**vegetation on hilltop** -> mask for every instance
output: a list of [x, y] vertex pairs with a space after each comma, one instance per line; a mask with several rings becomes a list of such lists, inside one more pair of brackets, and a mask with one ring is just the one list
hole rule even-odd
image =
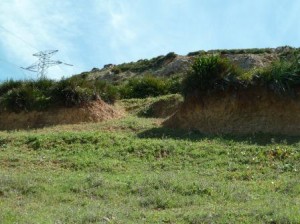
[[300, 85], [300, 69], [299, 54], [294, 54], [288, 58], [284, 58], [274, 62], [270, 65], [264, 68], [255, 68], [249, 71], [245, 71], [239, 68], [232, 62], [228, 59], [217, 54], [217, 55], [200, 56], [196, 58], [190, 70], [187, 74], [183, 81], [183, 93], [185, 96], [196, 92], [201, 93], [207, 93], [213, 91], [223, 91], [232, 88], [236, 89], [241, 88], [247, 88], [255, 86], [261, 86], [280, 94], [289, 94], [293, 93], [294, 88]]
[[132, 72], [142, 72], [151, 70], [161, 66], [165, 63], [169, 61], [172, 61], [177, 55], [173, 52], [171, 52], [164, 56], [160, 56], [150, 59], [151, 60], [146, 59], [140, 60], [136, 62], [124, 63], [119, 65], [115, 65], [112, 70], [115, 74], [119, 74], [121, 72], [131, 71]]
[[294, 54], [295, 52], [299, 53], [300, 51], [300, 49], [299, 48], [295, 48], [288, 46], [282, 46], [284, 47], [272, 48], [259, 48], [239, 49], [219, 49], [206, 51], [202, 50], [188, 53], [187, 56], [201, 56], [215, 54], [227, 55], [229, 54], [233, 55], [238, 54], [267, 54], [278, 53], [281, 57], [285, 57], [289, 55]]
[[16, 112], [38, 110], [36, 111], [44, 110], [55, 107], [69, 107], [82, 105], [92, 100], [96, 100], [99, 95], [104, 101], [111, 103], [115, 101], [117, 97], [117, 91], [115, 87], [101, 80], [91, 82], [80, 78], [76, 78], [63, 79], [60, 81], [55, 81], [46, 79], [42, 79], [34, 81], [33, 80], [17, 81], [10, 80], [5, 82], [0, 85], [0, 111], [11, 111]]
[[132, 98], [141, 98], [154, 97], [169, 94], [180, 93], [181, 89], [181, 77], [176, 76], [169, 78], [164, 78], [156, 77], [152, 75], [144, 75], [146, 76], [132, 78], [130, 79], [120, 86], [120, 94], [121, 98], [129, 99]]
[[[112, 103], [117, 99], [124, 99], [154, 97], [168, 94], [181, 93], [186, 96], [191, 93], [197, 92], [206, 93], [213, 91], [224, 91], [230, 88], [236, 89], [257, 86], [263, 87], [280, 94], [293, 94], [295, 89], [300, 83], [299, 49], [285, 47], [276, 49], [257, 49], [235, 50], [221, 50], [193, 53], [193, 63], [190, 70], [185, 74], [176, 74], [166, 78], [158, 77], [151, 73], [152, 69], [160, 67], [177, 57], [175, 53], [170, 53], [165, 56], [161, 56], [148, 60], [141, 60], [135, 63], [126, 63], [112, 67], [112, 71], [118, 76], [118, 72], [136, 72], [140, 74], [130, 78], [125, 79], [119, 83], [115, 83], [103, 80], [101, 78], [93, 79], [88, 79], [89, 74], [87, 73], [58, 81], [48, 80], [26, 81], [14, 81], [10, 80], [0, 84], [0, 111], [13, 111], [15, 112], [37, 110], [44, 110], [55, 107], [69, 107], [81, 105], [98, 98], [98, 96], [108, 103]], [[279, 55], [279, 59], [268, 66], [261, 68], [254, 68], [250, 70], [243, 70], [222, 54], [256, 54], [277, 52]]]
[[179, 77], [163, 78], [155, 77], [151, 75], [147, 75], [143, 77], [132, 78], [125, 82], [117, 86], [112, 85], [106, 81], [100, 80], [89, 80], [76, 76], [58, 81], [44, 79], [33, 81], [34, 80], [16, 81], [10, 80], [0, 84], [0, 111], [11, 111], [15, 112], [36, 110], [39, 111], [49, 109], [55, 107], [69, 107], [83, 105], [91, 101], [95, 100], [99, 97], [109, 103], [114, 103], [116, 99], [141, 98], [151, 97], [175, 93], [179, 93], [181, 90], [181, 78]]
[[187, 75], [183, 81], [183, 91], [185, 95], [192, 93], [196, 91], [200, 92], [209, 91], [216, 89], [220, 89], [224, 90], [231, 84], [235, 83], [239, 79], [237, 78], [241, 75], [241, 71], [237, 69], [237, 67], [227, 59], [216, 56], [208, 56], [198, 57], [193, 64], [190, 71]]

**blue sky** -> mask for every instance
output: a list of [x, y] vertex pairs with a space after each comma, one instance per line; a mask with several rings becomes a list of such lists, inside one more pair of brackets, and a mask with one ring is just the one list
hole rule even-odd
[[287, 45], [299, 47], [300, 35], [300, 21], [298, 17], [300, 6], [300, 1], [295, 0], [174, 0], [55, 0], [0, 0], [0, 81], [12, 78], [16, 79], [35, 78], [36, 74], [19, 69], [18, 66], [28, 66], [37, 60], [31, 55], [41, 50], [58, 49], [59, 53], [52, 58], [74, 64], [74, 67], [58, 66], [49, 69], [48, 77], [57, 79], [90, 70], [95, 67], [101, 68], [105, 64], [111, 63], [115, 64], [153, 57], [171, 52], [186, 54], [191, 51], [215, 49], [275, 47]]

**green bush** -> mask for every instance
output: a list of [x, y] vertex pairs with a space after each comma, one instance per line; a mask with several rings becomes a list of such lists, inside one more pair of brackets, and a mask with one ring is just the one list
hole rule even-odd
[[117, 88], [103, 81], [89, 81], [76, 76], [68, 79], [63, 79], [57, 82], [52, 80], [43, 79], [35, 81], [30, 80], [26, 81], [14, 81], [10, 80], [0, 84], [0, 111], [11, 111], [16, 112], [38, 110], [44, 110], [49, 108], [66, 106], [69, 107], [81, 105], [96, 99], [100, 96], [105, 101], [112, 104], [118, 97], [118, 93]]
[[11, 80], [6, 81], [1, 84], [0, 87], [0, 96], [1, 96], [9, 91], [9, 90], [20, 87], [24, 82], [22, 81], [16, 81], [11, 79]]
[[182, 74], [180, 75], [172, 76], [169, 78], [165, 80], [166, 90], [167, 94], [174, 94], [181, 93], [182, 91], [182, 79], [183, 75]]
[[293, 59], [288, 61], [284, 60], [277, 61], [273, 63], [269, 66], [263, 69], [259, 70], [255, 76], [254, 77], [255, 84], [258, 84], [266, 86], [273, 91], [279, 94], [288, 94], [293, 92], [293, 87], [294, 87], [300, 84], [300, 65], [298, 60], [298, 56]]
[[94, 80], [94, 85], [96, 92], [101, 98], [103, 100], [106, 102], [110, 103], [114, 103], [119, 97], [119, 93], [118, 88], [107, 82], [102, 80], [96, 80], [95, 82]]
[[32, 87], [27, 85], [23, 85], [20, 87], [11, 89], [1, 96], [0, 105], [1, 105], [1, 109], [7, 111], [12, 111], [17, 112], [35, 110], [41, 110], [47, 108], [50, 102], [48, 97], [44, 95], [41, 91], [36, 88], [32, 88]]
[[237, 67], [230, 63], [228, 59], [223, 58], [219, 56], [213, 56], [209, 56], [199, 57], [195, 60], [190, 70], [187, 74], [183, 81], [183, 94], [186, 95], [197, 92], [204, 92], [218, 89], [223, 90], [231, 85], [235, 85], [239, 83], [239, 81], [237, 78], [241, 73]]
[[54, 80], [46, 79], [37, 79], [39, 80], [35, 80], [25, 81], [24, 83], [25, 85], [30, 86], [33, 88], [35, 88], [44, 93], [47, 93], [50, 88], [54, 85], [55, 85], [56, 82]]
[[52, 98], [52, 102], [54, 105], [61, 106], [65, 106], [70, 107], [83, 104], [88, 102], [91, 100], [93, 93], [93, 89], [87, 88], [79, 83], [75, 82], [78, 80], [65, 79], [67, 80], [62, 80], [54, 85], [50, 90], [50, 94]]
[[134, 98], [144, 98], [152, 96], [153, 97], [166, 94], [167, 93], [166, 84], [164, 80], [165, 79], [155, 77], [151, 75], [148, 75], [141, 78], [133, 78], [128, 81], [125, 85], [120, 88], [120, 93], [122, 98], [127, 98], [125, 99]]

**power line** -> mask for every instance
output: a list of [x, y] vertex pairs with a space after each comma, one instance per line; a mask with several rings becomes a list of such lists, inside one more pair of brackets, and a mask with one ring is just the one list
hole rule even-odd
[[7, 60], [0, 58], [0, 62], [7, 64], [10, 66], [17, 68], [17, 70], [21, 72], [25, 79], [27, 79], [27, 75], [28, 76], [23, 70], [20, 66]]
[[19, 36], [15, 34], [1, 25], [0, 24], [0, 28], [16, 38], [22, 41], [26, 44], [32, 48], [36, 50], [40, 50], [38, 49], [30, 43]]
[[21, 69], [21, 66], [20, 66], [5, 59], [0, 58], [0, 62], [1, 61], [10, 65], [18, 68]]

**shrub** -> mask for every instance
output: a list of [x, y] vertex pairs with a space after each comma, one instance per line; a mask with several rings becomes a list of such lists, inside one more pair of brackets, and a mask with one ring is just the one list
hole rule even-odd
[[117, 88], [103, 81], [89, 81], [78, 76], [67, 79], [63, 79], [58, 82], [51, 80], [43, 79], [35, 81], [7, 81], [0, 85], [0, 111], [11, 111], [16, 112], [38, 110], [44, 110], [53, 107], [65, 106], [70, 107], [84, 104], [95, 99], [99, 96], [106, 102], [113, 103], [118, 97]]
[[35, 82], [35, 80], [23, 82], [26, 84], [24, 85], [31, 86], [39, 90], [42, 92], [47, 93], [52, 86], [56, 83], [54, 80], [46, 79], [40, 79], [36, 80]]
[[200, 92], [219, 89], [224, 90], [230, 85], [235, 84], [239, 82], [237, 78], [241, 73], [235, 66], [226, 59], [219, 56], [213, 56], [209, 56], [199, 57], [195, 60], [190, 70], [187, 74], [183, 81], [183, 94], [186, 95], [196, 92]]
[[254, 78], [256, 84], [265, 85], [269, 88], [275, 92], [279, 94], [292, 93], [293, 91], [293, 87], [300, 84], [300, 65], [298, 59], [298, 57], [296, 57], [292, 60], [282, 60], [274, 62], [269, 66], [263, 69], [258, 71]]
[[182, 79], [183, 75], [182, 74], [180, 75], [173, 76], [165, 80], [166, 86], [166, 90], [168, 94], [172, 94], [181, 93], [182, 91]]
[[79, 77], [73, 77], [69, 79], [64, 79], [54, 85], [51, 90], [51, 95], [53, 98], [53, 103], [62, 106], [67, 106], [67, 107], [79, 105], [84, 104], [90, 101], [95, 100], [100, 95], [101, 99], [109, 103], [114, 103], [117, 98], [119, 97], [118, 93], [117, 88], [113, 86], [105, 81], [101, 80], [90, 80], [82, 79]]
[[1, 96], [9, 91], [9, 90], [20, 87], [23, 83], [23, 81], [19, 81], [9, 80], [5, 82], [3, 82], [0, 86], [0, 96]]
[[22, 85], [21, 87], [12, 89], [10, 90], [1, 97], [0, 103], [2, 110], [5, 110], [17, 112], [35, 110], [40, 110], [44, 109], [48, 106], [49, 102], [49, 98], [44, 95], [41, 91], [28, 85]]
[[101, 98], [103, 100], [106, 102], [110, 103], [114, 103], [119, 97], [119, 95], [118, 88], [112, 85], [105, 81], [101, 80], [97, 80], [93, 82], [96, 90], [96, 92]]
[[65, 106], [70, 107], [83, 104], [86, 103], [92, 99], [93, 93], [93, 89], [89, 88], [88, 87], [88, 82], [82, 79], [77, 78], [75, 79], [68, 79], [60, 80], [62, 81], [56, 83], [51, 89], [50, 95], [52, 96], [52, 102], [54, 105], [61, 106]]
[[148, 75], [141, 78], [133, 78], [128, 81], [125, 85], [120, 88], [120, 93], [122, 98], [144, 98], [148, 97], [153, 96], [153, 97], [166, 94], [167, 93], [166, 84], [164, 80], [165, 79], [155, 77], [151, 75]]

